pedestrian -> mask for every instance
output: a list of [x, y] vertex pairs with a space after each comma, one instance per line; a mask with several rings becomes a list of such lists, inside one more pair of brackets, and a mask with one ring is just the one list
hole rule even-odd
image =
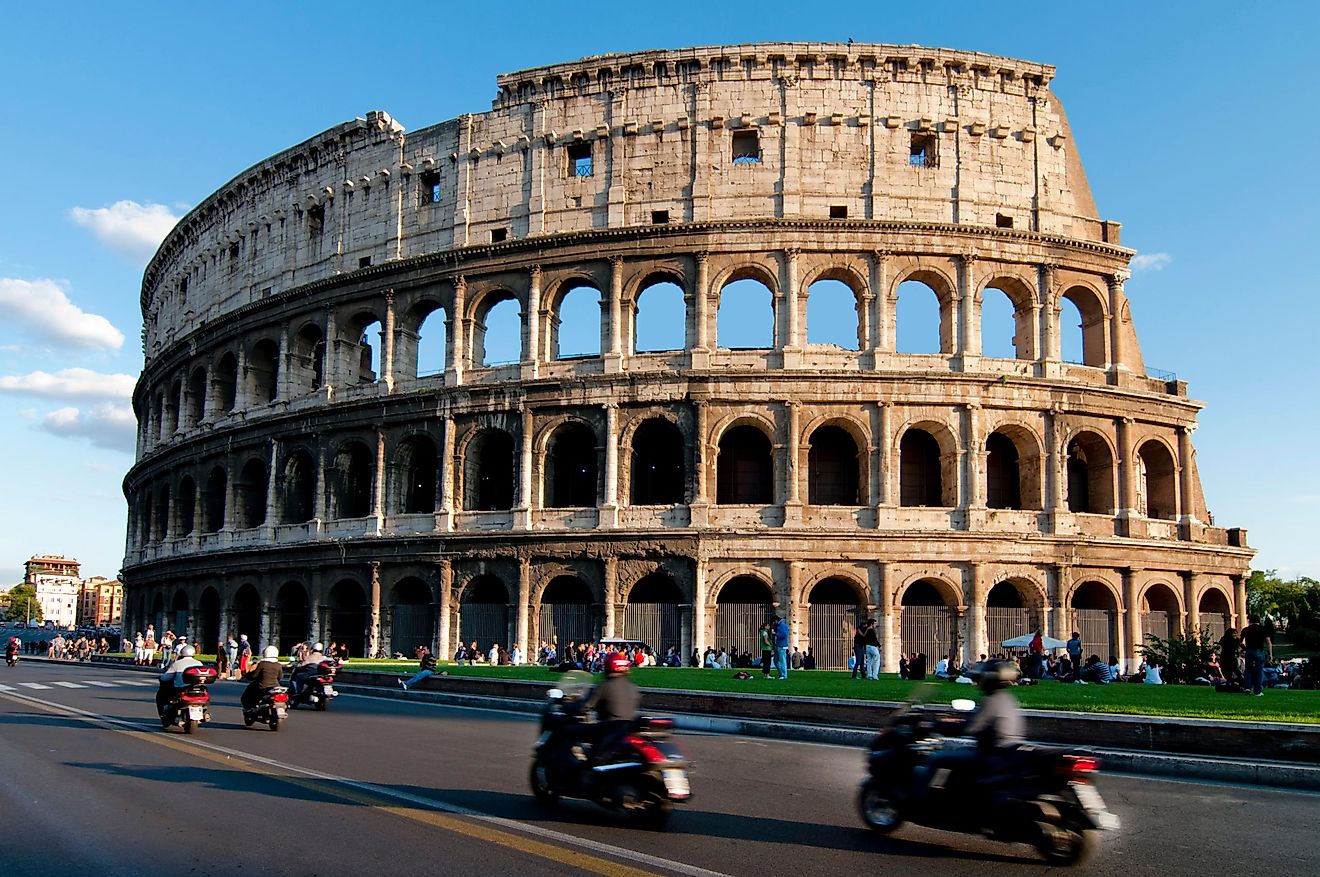
[[228, 655], [225, 649], [222, 646], [217, 649], [216, 660], [217, 679], [228, 679], [230, 666]]
[[1243, 629], [1241, 636], [1242, 649], [1245, 661], [1244, 684], [1253, 696], [1263, 696], [1264, 672], [1264, 664], [1268, 648], [1269, 660], [1273, 662], [1273, 652], [1272, 641], [1266, 628], [1262, 625], [1258, 616], [1251, 614], [1247, 628]]
[[901, 653], [899, 661], [899, 676], [900, 680], [907, 680], [911, 678], [911, 666], [908, 658], [906, 655]]
[[876, 619], [868, 619], [865, 626], [864, 643], [864, 661], [866, 678], [870, 680], [879, 680], [881, 654]]
[[790, 662], [792, 669], [801, 669], [801, 654], [798, 647], [794, 646], [793, 651], [791, 655]]
[[789, 644], [789, 631], [787, 622], [780, 616], [776, 615], [772, 625], [772, 631], [776, 653], [776, 664], [779, 679], [788, 680], [789, 656], [788, 652]]
[[237, 668], [239, 647], [237, 641], [232, 634], [227, 636], [224, 646], [224, 651], [226, 655], [229, 672], [228, 678], [238, 678], [237, 673]]
[[1235, 628], [1228, 628], [1223, 636], [1219, 641], [1220, 657], [1220, 666], [1225, 682], [1242, 685], [1243, 679], [1239, 654], [1240, 638]]
[[771, 665], [773, 660], [774, 646], [774, 640], [770, 625], [768, 621], [761, 625], [758, 632], [758, 638], [760, 649], [760, 662], [763, 678], [769, 678]]
[[852, 657], [850, 661], [851, 679], [865, 678], [866, 670], [865, 664], [866, 630], [870, 620], [860, 621], [855, 629], [852, 641]]
[[146, 663], [145, 650], [145, 638], [143, 632], [139, 631], [134, 635], [134, 663], [138, 665], [142, 665]]
[[1071, 637], [1067, 642], [1065, 646], [1072, 668], [1072, 674], [1074, 679], [1080, 679], [1080, 674], [1082, 665], [1081, 661], [1082, 649], [1083, 649], [1081, 637], [1079, 631], [1073, 631]]
[[240, 634], [239, 641], [239, 651], [238, 660], [239, 676], [246, 676], [252, 654], [252, 649], [246, 634]]

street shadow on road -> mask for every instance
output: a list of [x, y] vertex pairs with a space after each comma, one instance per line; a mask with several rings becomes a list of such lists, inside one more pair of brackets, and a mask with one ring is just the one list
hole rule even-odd
[[[934, 841], [879, 836], [862, 827], [814, 824], [808, 819], [797, 821], [761, 816], [747, 816], [681, 807], [674, 808], [665, 833], [779, 844], [784, 843], [832, 850], [916, 858], [962, 859], [972, 861], [1040, 865], [1040, 859], [1032, 853], [1017, 855], [1005, 851], [1005, 845], [989, 842], [986, 849], [963, 849]], [[564, 800], [552, 808], [543, 808], [535, 804], [531, 796], [492, 791], [461, 789], [438, 789], [408, 786], [391, 786], [395, 790], [460, 806], [488, 815], [524, 822], [568, 826], [598, 826], [635, 831], [639, 836], [655, 836], [653, 832], [628, 828], [625, 819], [585, 801]], [[978, 839], [956, 835], [957, 841], [977, 843]], [[925, 829], [918, 829], [924, 835], [935, 833]]]
[[66, 761], [69, 767], [153, 782], [180, 784], [233, 792], [240, 791], [252, 794], [264, 794], [282, 800], [300, 800], [322, 803], [326, 800], [325, 795], [301, 784], [285, 782], [279, 774], [262, 774], [240, 769], [226, 769], [185, 766], [131, 764], [127, 763]]

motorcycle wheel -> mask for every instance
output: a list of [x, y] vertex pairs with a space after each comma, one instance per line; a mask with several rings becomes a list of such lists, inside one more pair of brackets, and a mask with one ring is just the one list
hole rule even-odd
[[317, 711], [326, 711], [328, 708], [328, 699], [324, 697], [320, 697], [316, 702], [315, 707]]
[[555, 792], [549, 778], [549, 767], [542, 758], [536, 757], [532, 763], [529, 776], [531, 789], [537, 804], [547, 807], [554, 806], [558, 801], [560, 796]]
[[189, 735], [193, 734], [197, 726], [197, 722], [190, 717], [185, 717], [183, 720], [183, 727], [184, 733]]
[[251, 727], [255, 723], [255, 719], [251, 716], [245, 712], [243, 716], [243, 720], [245, 727]]
[[280, 726], [280, 720], [278, 715], [272, 715], [269, 721], [269, 731], [275, 732], [279, 730]]
[[880, 834], [889, 834], [900, 826], [903, 820], [897, 805], [887, 790], [874, 780], [867, 780], [862, 786], [859, 795], [859, 810], [862, 821], [874, 831]]
[[1035, 846], [1045, 860], [1053, 864], [1064, 865], [1073, 865], [1082, 863], [1093, 854], [1098, 843], [1097, 831], [1083, 829], [1075, 825], [1039, 822], [1037, 826], [1039, 834]]

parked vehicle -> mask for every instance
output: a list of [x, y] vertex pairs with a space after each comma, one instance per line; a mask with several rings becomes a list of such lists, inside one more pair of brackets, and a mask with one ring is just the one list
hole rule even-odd
[[673, 718], [641, 715], [619, 742], [597, 758], [595, 727], [582, 708], [591, 684], [591, 675], [581, 671], [569, 671], [561, 688], [550, 689], [541, 716], [541, 734], [534, 747], [530, 775], [531, 790], [537, 802], [545, 807], [555, 805], [561, 797], [585, 799], [622, 814], [649, 828], [662, 828], [667, 821], [672, 805], [691, 799], [687, 760], [670, 738]]
[[268, 725], [271, 731], [278, 731], [283, 721], [287, 716], [289, 697], [287, 687], [277, 686], [265, 690], [256, 705], [250, 710], [243, 710], [243, 718], [245, 726], [249, 727], [259, 723]]
[[309, 705], [320, 711], [325, 711], [332, 699], [339, 696], [333, 685], [340, 663], [333, 659], [327, 659], [315, 664], [307, 664], [295, 668], [291, 677], [288, 704], [291, 709], [300, 705]]
[[[945, 735], [959, 732], [964, 719], [909, 704], [899, 708], [870, 745], [867, 755], [869, 775], [860, 788], [859, 805], [862, 821], [879, 834], [889, 834], [906, 822], [968, 834], [984, 834], [1003, 841], [1031, 844], [1051, 863], [1067, 865], [1080, 862], [1095, 851], [1101, 829], [1118, 829], [1119, 819], [1108, 811], [1094, 783], [1100, 760], [1086, 751], [1026, 746], [995, 758], [958, 759], [951, 768], [943, 768], [935, 757], [952, 745]], [[955, 701], [956, 712], [967, 712], [976, 706], [970, 701]]]
[[178, 726], [187, 734], [193, 734], [202, 723], [210, 720], [209, 709], [210, 697], [208, 687], [217, 679], [217, 669], [213, 666], [204, 665], [188, 668], [182, 671], [185, 684], [184, 688], [177, 688], [171, 700], [167, 702], [161, 718], [162, 728], [168, 729], [172, 726]]

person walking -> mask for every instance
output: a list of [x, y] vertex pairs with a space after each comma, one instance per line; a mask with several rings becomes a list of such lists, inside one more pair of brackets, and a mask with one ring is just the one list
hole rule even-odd
[[228, 674], [225, 678], [234, 679], [238, 679], [237, 667], [239, 646], [232, 634], [227, 636], [223, 649], [227, 657]]
[[252, 656], [252, 648], [249, 642], [246, 634], [240, 634], [239, 641], [239, 651], [238, 660], [239, 676], [246, 676]]
[[1244, 684], [1239, 655], [1240, 639], [1236, 628], [1228, 628], [1223, 636], [1219, 641], [1221, 672], [1226, 683], [1235, 683], [1240, 686]]
[[1082, 666], [1082, 641], [1079, 631], [1073, 631], [1072, 636], [1067, 642], [1065, 647], [1072, 666], [1072, 673], [1074, 680], [1079, 680]]
[[788, 680], [789, 657], [788, 653], [789, 643], [789, 632], [787, 623], [781, 616], [775, 615], [772, 626], [775, 648], [775, 661], [779, 679]]
[[868, 619], [864, 636], [864, 658], [866, 678], [870, 680], [879, 680], [881, 654], [876, 619]]
[[1269, 660], [1273, 663], [1273, 651], [1272, 642], [1265, 627], [1261, 623], [1258, 616], [1250, 615], [1248, 626], [1242, 630], [1241, 640], [1245, 664], [1244, 676], [1245, 676], [1244, 686], [1249, 687], [1251, 695], [1263, 697], [1264, 670], [1267, 648]]
[[866, 630], [870, 620], [860, 621], [855, 629], [852, 642], [851, 679], [865, 678], [866, 636]]

